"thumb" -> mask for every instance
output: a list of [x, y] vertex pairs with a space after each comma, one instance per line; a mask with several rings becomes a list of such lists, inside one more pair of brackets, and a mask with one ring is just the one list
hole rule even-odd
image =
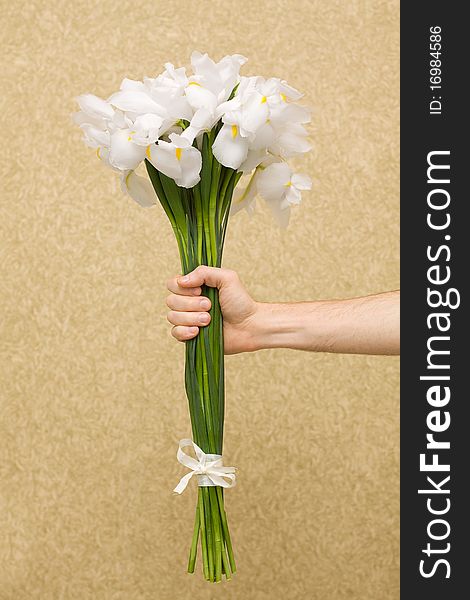
[[179, 277], [177, 281], [181, 287], [190, 288], [201, 286], [205, 284], [210, 287], [221, 289], [225, 285], [234, 281], [238, 277], [235, 271], [221, 268], [205, 266], [199, 266], [189, 274]]

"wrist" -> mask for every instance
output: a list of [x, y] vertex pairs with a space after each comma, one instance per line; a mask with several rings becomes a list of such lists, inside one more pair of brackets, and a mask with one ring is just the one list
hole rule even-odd
[[255, 350], [274, 348], [302, 348], [302, 336], [304, 325], [304, 318], [302, 318], [302, 311], [296, 310], [296, 304], [278, 303], [269, 303], [257, 302], [256, 309], [252, 323], [252, 342]]

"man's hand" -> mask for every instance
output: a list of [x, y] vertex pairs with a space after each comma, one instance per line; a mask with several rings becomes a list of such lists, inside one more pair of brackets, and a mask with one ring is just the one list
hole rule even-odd
[[210, 312], [211, 304], [209, 298], [201, 296], [201, 286], [205, 284], [210, 287], [215, 287], [219, 289], [219, 300], [223, 316], [224, 330], [224, 344], [225, 354], [231, 354], [256, 350], [255, 342], [252, 335], [253, 330], [252, 323], [257, 311], [258, 303], [253, 300], [243, 286], [236, 272], [231, 270], [204, 266], [200, 266], [186, 276], [180, 276], [170, 279], [167, 284], [168, 289], [171, 293], [166, 300], [167, 306], [171, 309], [167, 316], [169, 322], [173, 325], [172, 334], [178, 341], [185, 341], [195, 337], [199, 331], [199, 327], [208, 325], [211, 319]]
[[277, 304], [255, 302], [244, 288], [236, 272], [230, 270], [201, 266], [188, 275], [172, 278], [167, 285], [171, 293], [167, 300], [167, 305], [171, 310], [168, 314], [168, 320], [174, 325], [172, 333], [177, 340], [185, 341], [195, 337], [201, 327], [210, 323], [210, 300], [201, 295], [201, 285], [218, 288], [224, 326], [225, 354], [231, 354], [269, 348], [285, 348], [321, 352], [392, 355], [399, 354], [400, 344], [400, 321], [399, 317], [400, 299], [399, 291], [349, 299]]

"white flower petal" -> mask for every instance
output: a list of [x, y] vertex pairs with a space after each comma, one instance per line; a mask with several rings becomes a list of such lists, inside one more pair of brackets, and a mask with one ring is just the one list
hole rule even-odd
[[238, 169], [242, 163], [246, 160], [248, 152], [249, 143], [248, 139], [240, 136], [237, 126], [225, 124], [220, 130], [212, 147], [213, 154], [216, 158], [223, 166], [230, 167], [234, 169]]
[[211, 91], [197, 82], [190, 82], [185, 89], [186, 98], [191, 107], [195, 110], [202, 108], [209, 110], [210, 112], [214, 112], [217, 106], [217, 98], [212, 91]]
[[191, 144], [188, 139], [177, 133], [171, 133], [169, 136], [170, 141], [174, 144], [175, 147], [182, 148], [186, 148], [190, 146], [191, 146]]
[[85, 94], [77, 97], [77, 101], [82, 111], [92, 117], [99, 119], [113, 119], [114, 111], [111, 105], [104, 100], [92, 94]]
[[128, 78], [124, 78], [121, 83], [120, 90], [128, 90], [144, 92], [146, 91], [146, 88], [143, 82], [134, 80]]
[[114, 131], [114, 130], [119, 129], [128, 129], [132, 125], [132, 121], [120, 110], [116, 110], [112, 120], [109, 124], [110, 129]]
[[279, 96], [280, 84], [279, 80], [275, 78], [271, 78], [267, 80], [263, 80], [261, 77], [258, 83], [258, 88], [261, 94], [267, 97], [275, 96]]
[[100, 147], [96, 149], [96, 154], [97, 156], [103, 164], [114, 171], [119, 172], [117, 173], [122, 174], [122, 170], [117, 168], [110, 164], [109, 159], [109, 155], [110, 153], [109, 148], [104, 147]]
[[200, 173], [202, 165], [202, 156], [198, 149], [191, 146], [190, 147], [182, 149], [180, 158], [181, 172], [181, 177], [175, 182], [180, 186], [186, 188], [190, 188], [197, 184], [200, 180]]
[[147, 149], [146, 156], [155, 168], [169, 177], [175, 180], [181, 178], [181, 166], [176, 156], [174, 144], [162, 141], [157, 144], [151, 144]]
[[138, 114], [152, 113], [164, 115], [164, 111], [163, 107], [152, 99], [146, 92], [131, 90], [123, 90], [112, 95], [109, 99], [109, 101], [112, 105], [121, 110]]
[[266, 98], [257, 92], [256, 92], [242, 105], [241, 126], [241, 134], [245, 137], [252, 133], [256, 133], [258, 129], [266, 123], [269, 115], [269, 111]]
[[161, 116], [154, 114], [145, 114], [137, 117], [133, 125], [133, 131], [132, 138], [135, 144], [146, 146], [145, 147], [154, 142], [158, 139], [163, 120]]
[[302, 98], [303, 94], [298, 91], [298, 90], [291, 86], [284, 80], [278, 80], [279, 82], [279, 89], [280, 93], [281, 93], [292, 100], [296, 101]]
[[312, 187], [312, 181], [310, 177], [306, 175], [300, 174], [294, 174], [291, 178], [292, 185], [296, 188], [300, 190], [310, 190]]
[[228, 101], [223, 102], [216, 107], [215, 114], [215, 121], [218, 121], [225, 113], [233, 111], [240, 110], [242, 105], [241, 97], [237, 95], [235, 97]]
[[193, 118], [191, 119], [189, 127], [186, 128], [181, 135], [182, 137], [186, 139], [192, 144], [196, 136], [201, 132], [206, 130], [210, 130], [214, 124], [214, 115], [207, 108], [203, 107], [197, 110], [194, 114]]
[[247, 62], [247, 58], [239, 54], [225, 56], [216, 66], [218, 70], [220, 80], [223, 84], [223, 89], [220, 90], [218, 97], [219, 102], [222, 102], [228, 99], [239, 78], [239, 71], [241, 66]]
[[202, 76], [206, 76], [210, 77], [216, 74], [216, 66], [214, 61], [209, 57], [207, 53], [202, 54], [201, 52], [197, 51], [193, 51], [190, 59], [193, 70], [196, 74]]
[[191, 120], [194, 111], [184, 94], [184, 87], [180, 86], [172, 79], [166, 78], [164, 83], [155, 84], [150, 91], [150, 96], [162, 109], [158, 112], [166, 119], [170, 119], [173, 123], [179, 119]]
[[292, 185], [290, 185], [287, 189], [285, 196], [285, 200], [288, 205], [296, 205], [300, 204], [301, 200], [301, 194], [300, 190], [296, 188]]
[[133, 170], [125, 171], [121, 176], [121, 186], [122, 190], [134, 199], [141, 207], [150, 207], [156, 204], [156, 194], [149, 180], [136, 174]]
[[241, 110], [229, 110], [231, 111], [226, 111], [222, 118], [222, 122], [226, 125], [237, 125], [237, 133], [238, 135], [242, 116]]
[[102, 146], [109, 147], [110, 141], [110, 136], [109, 131], [105, 131], [101, 129], [97, 128], [91, 124], [87, 123], [83, 123], [80, 127], [84, 133], [85, 140], [90, 147], [94, 147], [96, 148]]
[[72, 119], [74, 123], [80, 126], [83, 124], [89, 124], [104, 131], [107, 127], [106, 122], [102, 117], [93, 117], [89, 115], [82, 111], [72, 113]]
[[[217, 64], [206, 54], [195, 51], [191, 56], [191, 62], [194, 72], [194, 76], [190, 78], [192, 84], [199, 84], [202, 88], [211, 92], [215, 99], [215, 106], [205, 105], [213, 111], [217, 105], [227, 100], [239, 79], [239, 71], [241, 66], [247, 60], [241, 55], [226, 56]], [[197, 108], [202, 107], [199, 102]]]
[[270, 147], [275, 141], [276, 135], [275, 131], [271, 123], [266, 123], [258, 129], [254, 138], [250, 143], [250, 149], [257, 150], [265, 149]]
[[296, 124], [291, 124], [278, 136], [277, 143], [279, 147], [281, 156], [288, 158], [298, 154], [307, 152], [312, 148], [306, 136], [306, 131], [300, 134], [296, 132], [297, 128], [304, 128], [299, 124], [296, 129], [294, 126]]
[[238, 170], [244, 173], [249, 173], [265, 160], [268, 156], [265, 149], [257, 150], [250, 148], [248, 152], [246, 160], [241, 164]]
[[171, 178], [181, 187], [190, 188], [197, 184], [200, 179], [200, 172], [202, 165], [202, 157], [200, 151], [192, 146], [188, 140], [177, 134], [173, 133], [170, 136], [170, 142], [159, 141], [158, 145], [153, 144], [148, 147], [147, 152], [147, 157], [154, 166], [164, 174]]
[[110, 148], [109, 161], [112, 166], [122, 170], [134, 170], [138, 165], [145, 158], [146, 148], [133, 143], [129, 130], [118, 130], [110, 136]]
[[166, 73], [170, 79], [174, 80], [176, 83], [182, 87], [188, 84], [187, 83], [186, 69], [183, 67], [179, 68], [175, 68], [173, 64], [169, 62], [164, 64]]
[[105, 147], [100, 147], [96, 149], [96, 154], [99, 159], [107, 166], [116, 171], [120, 171], [120, 170], [112, 166], [109, 161], [109, 148]]
[[278, 202], [285, 196], [291, 177], [291, 170], [288, 164], [284, 162], [270, 164], [261, 172], [258, 178], [257, 187], [260, 194], [265, 200], [272, 202]]
[[255, 76], [249, 77], [241, 76], [239, 82], [235, 97], [241, 97], [246, 98], [254, 92], [259, 90], [259, 86], [262, 78]]

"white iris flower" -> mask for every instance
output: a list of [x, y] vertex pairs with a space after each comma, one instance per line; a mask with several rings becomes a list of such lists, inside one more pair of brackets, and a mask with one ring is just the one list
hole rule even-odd
[[252, 212], [257, 193], [263, 197], [281, 223], [287, 223], [290, 206], [299, 202], [302, 190], [310, 189], [312, 183], [308, 177], [294, 174], [285, 161], [311, 149], [305, 126], [310, 120], [310, 111], [297, 103], [303, 95], [279, 78], [248, 77], [240, 76], [239, 71], [247, 59], [239, 54], [226, 56], [216, 63], [206, 54], [194, 51], [191, 56], [192, 74], [167, 62], [163, 72], [155, 78], [146, 77], [141, 81], [124, 78], [118, 91], [105, 100], [91, 94], [84, 94], [77, 98], [80, 110], [73, 118], [82, 130], [86, 144], [94, 149], [103, 163], [120, 173], [122, 189], [142, 206], [155, 205], [156, 196], [148, 179], [134, 173], [135, 169], [146, 159], [158, 170], [175, 181], [178, 186], [190, 189], [200, 181], [202, 136], [217, 126], [218, 132], [212, 145], [213, 155], [220, 164], [242, 172], [249, 180], [244, 189], [235, 191], [232, 213], [244, 208]]
[[301, 198], [301, 191], [310, 190], [312, 186], [311, 179], [307, 176], [293, 173], [290, 167], [286, 162], [274, 163], [265, 168], [259, 175], [256, 182], [257, 189], [260, 195], [266, 200], [274, 215], [282, 226], [286, 226], [289, 219], [289, 210], [292, 205], [300, 204]]
[[173, 133], [169, 136], [170, 141], [166, 142], [161, 139], [157, 145], [150, 145], [147, 149], [147, 157], [154, 167], [175, 181], [180, 187], [191, 188], [199, 182], [202, 163], [202, 159], [200, 151], [196, 148], [192, 146], [188, 140], [180, 135]]

